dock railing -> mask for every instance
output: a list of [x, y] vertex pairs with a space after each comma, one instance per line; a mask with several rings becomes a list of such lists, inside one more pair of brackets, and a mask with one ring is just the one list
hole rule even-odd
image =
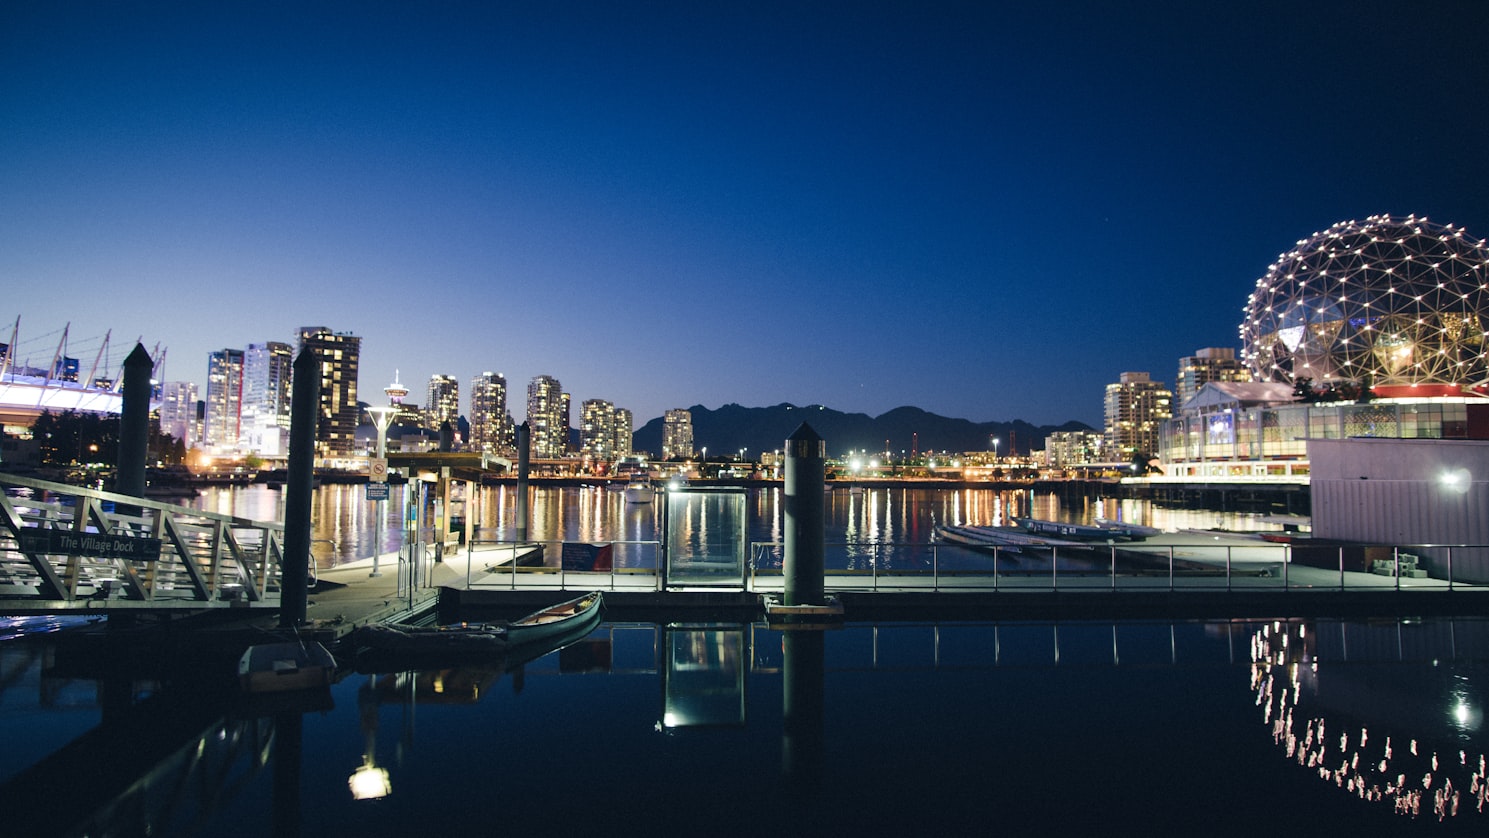
[[[547, 588], [623, 591], [657, 591], [661, 589], [660, 542], [655, 540], [608, 540], [600, 542], [549, 540], [510, 541], [473, 539], [466, 546], [466, 588], [543, 589]], [[577, 561], [564, 561], [566, 550]]]
[[152, 500], [0, 473], [0, 598], [9, 613], [75, 611], [100, 612], [128, 609], [199, 609], [232, 606], [276, 605], [278, 601], [283, 553], [283, 528], [281, 524], [248, 520]]

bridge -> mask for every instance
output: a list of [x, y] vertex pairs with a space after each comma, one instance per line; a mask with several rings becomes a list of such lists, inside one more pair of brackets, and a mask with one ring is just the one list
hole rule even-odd
[[283, 524], [255, 521], [124, 495], [0, 473], [0, 610], [11, 615], [39, 614], [198, 611], [222, 608], [278, 608], [283, 547]]

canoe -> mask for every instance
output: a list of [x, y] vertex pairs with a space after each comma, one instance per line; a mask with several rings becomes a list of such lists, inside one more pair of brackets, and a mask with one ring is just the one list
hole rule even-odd
[[256, 693], [306, 690], [329, 686], [336, 670], [336, 660], [323, 645], [317, 642], [281, 642], [251, 646], [240, 657], [238, 673], [241, 688], [247, 692]]
[[597, 591], [538, 611], [509, 623], [465, 623], [428, 627], [369, 625], [357, 628], [347, 640], [359, 673], [474, 665], [503, 666], [515, 647], [524, 647], [524, 654], [534, 645], [547, 645], [554, 641], [588, 633], [599, 620], [602, 603], [601, 593]]
[[581, 626], [592, 626], [599, 622], [604, 598], [599, 590], [543, 609], [511, 622], [506, 628], [510, 644], [529, 643], [572, 631]]

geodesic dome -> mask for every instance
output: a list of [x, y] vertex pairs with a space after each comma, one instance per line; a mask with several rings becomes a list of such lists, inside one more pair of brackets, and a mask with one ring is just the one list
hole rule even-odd
[[1472, 387], [1486, 381], [1485, 327], [1489, 320], [1489, 246], [1452, 225], [1440, 226], [1418, 216], [1397, 217], [1381, 215], [1339, 223], [1302, 241], [1272, 264], [1249, 298], [1241, 328], [1243, 358], [1258, 381], [1290, 382], [1309, 377], [1318, 385], [1340, 381], [1392, 386], [1422, 384]]

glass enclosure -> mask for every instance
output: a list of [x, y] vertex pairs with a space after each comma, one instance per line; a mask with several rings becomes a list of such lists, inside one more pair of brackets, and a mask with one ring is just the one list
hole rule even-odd
[[746, 491], [742, 489], [667, 489], [664, 508], [665, 584], [669, 587], [723, 587], [743, 589], [747, 566], [746, 532], [747, 526]]

